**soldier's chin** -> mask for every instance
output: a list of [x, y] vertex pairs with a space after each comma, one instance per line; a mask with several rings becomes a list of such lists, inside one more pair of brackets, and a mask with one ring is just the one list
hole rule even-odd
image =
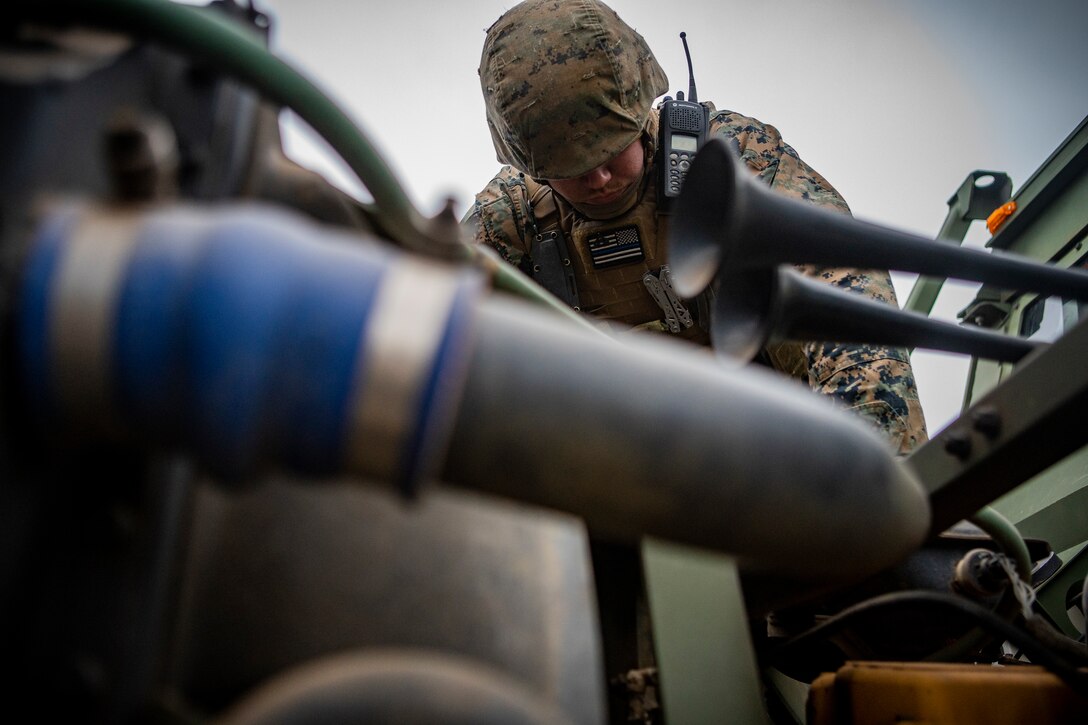
[[614, 197], [603, 203], [571, 203], [582, 215], [595, 220], [606, 220], [622, 215], [635, 206], [638, 200], [638, 184], [632, 183]]
[[589, 206], [598, 207], [603, 207], [611, 204], [621, 199], [625, 193], [629, 190], [631, 185], [619, 188], [593, 199], [593, 201], [588, 203]]

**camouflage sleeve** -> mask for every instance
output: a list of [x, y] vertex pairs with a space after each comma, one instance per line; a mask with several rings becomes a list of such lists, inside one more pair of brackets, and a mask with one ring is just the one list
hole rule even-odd
[[473, 228], [475, 243], [488, 245], [495, 249], [505, 261], [526, 271], [524, 267], [531, 263], [528, 254], [535, 224], [529, 203], [529, 195], [524, 175], [506, 165], [476, 197], [472, 208], [462, 223]]
[[[927, 432], [907, 351], [901, 348], [828, 342], [808, 342], [778, 345], [766, 352], [776, 368], [788, 374], [806, 376], [811, 388], [859, 414], [887, 436], [899, 453], [905, 454], [927, 439]], [[727, 111], [712, 113], [711, 132], [731, 140], [743, 161], [774, 190], [841, 213], [851, 213], [847, 204], [827, 180], [804, 162], [774, 127]], [[898, 305], [889, 274], [882, 270], [860, 270], [845, 268], [823, 268], [808, 265], [798, 267], [805, 274], [830, 284], [891, 305]]]

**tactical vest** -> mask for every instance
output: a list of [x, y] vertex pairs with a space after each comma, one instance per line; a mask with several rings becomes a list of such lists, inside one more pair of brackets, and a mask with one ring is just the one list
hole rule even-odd
[[[586, 313], [621, 325], [664, 330], [663, 312], [646, 289], [645, 274], [659, 272], [666, 259], [667, 216], [657, 213], [653, 183], [655, 159], [650, 155], [648, 188], [637, 206], [617, 219], [597, 222], [583, 218], [549, 187], [506, 167], [477, 198], [471, 217], [476, 220], [478, 241], [488, 243], [507, 259], [553, 292], [577, 289], [579, 300], [571, 301], [570, 295], [558, 295]], [[729, 111], [718, 112], [711, 106], [711, 134], [731, 142], [743, 162], [759, 179], [782, 193], [848, 214], [850, 210], [828, 181], [801, 160], [774, 127]], [[789, 341], [767, 345], [756, 360], [830, 395], [848, 398], [857, 380], [841, 390], [835, 388], [856, 375], [858, 367], [889, 359], [908, 366], [905, 351], [889, 348], [867, 348]], [[880, 371], [881, 383], [909, 406], [913, 440], [925, 440], [925, 431], [908, 367], [903, 377], [887, 382]], [[895, 300], [890, 281], [885, 273], [872, 278], [866, 275], [864, 293], [882, 300]], [[555, 265], [542, 265], [537, 261], [559, 246], [554, 239], [541, 244], [539, 240], [552, 234], [566, 244]], [[705, 344], [710, 336], [697, 323], [680, 334]], [[852, 270], [804, 268], [804, 272], [827, 279], [829, 274], [853, 274]], [[548, 266], [562, 271], [550, 277], [562, 280], [555, 285], [544, 284]], [[692, 312], [707, 310], [707, 298], [701, 295], [699, 304], [687, 304]], [[656, 128], [650, 128], [651, 139], [656, 136]], [[709, 313], [701, 317], [708, 324]]]
[[[538, 240], [556, 232], [562, 233], [567, 255], [562, 259], [565, 266], [569, 260], [570, 275], [577, 290], [579, 309], [597, 319], [623, 326], [666, 330], [665, 309], [650, 293], [647, 284], [659, 285], [662, 266], [666, 264], [667, 216], [658, 213], [651, 165], [648, 173], [650, 180], [640, 202], [627, 213], [609, 220], [592, 220], [584, 217], [549, 187], [526, 177], [525, 181], [532, 215], [536, 222]], [[681, 322], [677, 335], [706, 344], [710, 338], [703, 326], [707, 321], [706, 305], [693, 301], [683, 301], [686, 312], [695, 316], [690, 325]], [[645, 280], [647, 274], [654, 276], [652, 280]]]

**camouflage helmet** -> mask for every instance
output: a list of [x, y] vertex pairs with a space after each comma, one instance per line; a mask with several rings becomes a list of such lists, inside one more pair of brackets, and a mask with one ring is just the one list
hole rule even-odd
[[642, 134], [652, 110], [654, 100], [667, 91], [668, 79], [641, 35], [621, 20], [611, 8], [596, 0], [526, 0], [505, 13], [487, 31], [479, 72], [490, 130], [498, 159], [538, 179], [576, 178], [613, 158]]

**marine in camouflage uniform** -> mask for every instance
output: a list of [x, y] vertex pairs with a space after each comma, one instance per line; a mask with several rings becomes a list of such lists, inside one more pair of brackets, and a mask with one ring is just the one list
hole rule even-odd
[[[499, 161], [507, 164], [478, 196], [466, 223], [474, 225], [476, 242], [493, 247], [506, 261], [532, 276], [539, 269], [533, 257], [538, 234], [560, 230], [567, 243], [580, 310], [613, 326], [664, 331], [663, 310], [649, 293], [643, 278], [666, 264], [668, 215], [657, 207], [654, 168], [659, 116], [652, 101], [667, 91], [667, 78], [641, 36], [623, 22], [611, 9], [595, 0], [527, 0], [505, 13], [488, 31], [479, 70], [489, 124]], [[900, 453], [906, 453], [927, 438], [907, 351], [899, 348], [826, 342], [782, 343], [764, 350], [760, 359], [861, 415], [886, 434]], [[751, 171], [771, 189], [849, 215], [847, 203], [823, 177], [804, 162], [772, 126], [707, 103], [711, 135], [727, 139]], [[637, 141], [643, 146], [642, 176], [620, 198], [601, 207], [566, 199], [552, 187], [602, 169]], [[887, 271], [802, 267], [805, 274], [892, 305], [898, 304]], [[627, 239], [620, 263], [597, 252], [605, 239]], [[710, 337], [700, 325], [683, 328], [679, 335], [706, 345]]]

